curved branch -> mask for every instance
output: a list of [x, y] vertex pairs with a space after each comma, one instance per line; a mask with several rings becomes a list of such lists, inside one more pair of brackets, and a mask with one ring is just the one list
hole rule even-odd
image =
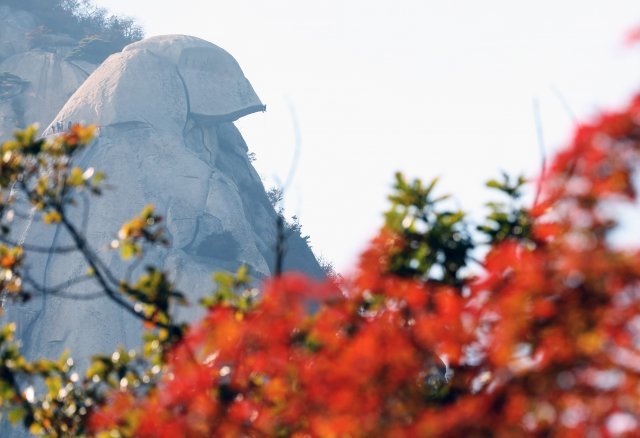
[[63, 294], [65, 290], [72, 286], [86, 282], [94, 279], [94, 277], [90, 275], [86, 275], [77, 277], [64, 282], [52, 287], [48, 287], [40, 284], [33, 279], [27, 272], [25, 276], [22, 277], [23, 281], [32, 287], [38, 292], [44, 295], [49, 294], [56, 295]]
[[[63, 208], [59, 205], [54, 208], [60, 215], [62, 224], [68, 232], [94, 273], [95, 278], [103, 289], [105, 295], [128, 313], [137, 318], [149, 323], [158, 328], [166, 329], [173, 335], [180, 334], [182, 330], [180, 326], [174, 324], [159, 322], [145, 315], [120, 296], [119, 292], [111, 287], [106, 276], [112, 276], [108, 269], [102, 267], [105, 266], [89, 247], [84, 238], [66, 216]], [[105, 269], [105, 273], [101, 270]]]
[[543, 126], [541, 117], [540, 106], [538, 99], [534, 99], [533, 104], [537, 140], [541, 156], [541, 167], [540, 178], [537, 184], [533, 205], [538, 205], [539, 200], [542, 193], [542, 188], [546, 175], [547, 165]]

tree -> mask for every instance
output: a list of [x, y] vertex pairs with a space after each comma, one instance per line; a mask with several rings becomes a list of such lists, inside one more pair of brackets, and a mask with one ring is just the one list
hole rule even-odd
[[[34, 295], [53, 294], [80, 300], [78, 295], [69, 295], [68, 287], [79, 284], [97, 284], [101, 296], [107, 296], [126, 312], [139, 318], [155, 330], [146, 337], [144, 354], [139, 358], [125, 351], [94, 359], [86, 377], [80, 381], [72, 360], [65, 355], [57, 361], [39, 360], [32, 363], [26, 361], [13, 341], [14, 326], [10, 325], [3, 328], [0, 334], [0, 401], [10, 420], [21, 420], [32, 433], [53, 436], [77, 435], [86, 431], [85, 423], [96, 402], [103, 399], [105, 389], [118, 384], [126, 376], [132, 375], [151, 386], [157, 373], [153, 368], [161, 363], [164, 350], [181, 339], [184, 328], [170, 319], [169, 310], [172, 303], [184, 302], [184, 296], [175, 289], [164, 273], [152, 267], [135, 281], [118, 280], [84, 238], [81, 226], [72, 222], [68, 212], [69, 208], [80, 203], [86, 194], [101, 195], [104, 183], [104, 175], [91, 169], [81, 169], [73, 165], [73, 157], [93, 139], [93, 128], [76, 125], [70, 131], [52, 140], [37, 139], [35, 126], [16, 134], [15, 140], [3, 143], [0, 164], [0, 185], [2, 192], [0, 207], [0, 231], [0, 287], [5, 300], [30, 300]], [[31, 277], [24, 263], [25, 251], [66, 254], [79, 253], [87, 264], [87, 274], [70, 279], [62, 284], [47, 287]], [[113, 246], [120, 249], [124, 260], [141, 256], [145, 243], [167, 244], [160, 227], [161, 219], [148, 206], [129, 223], [123, 225]], [[34, 219], [49, 224], [58, 224], [74, 243], [70, 246], [49, 248], [29, 245], [22, 246], [11, 240], [10, 228], [17, 217], [29, 218], [24, 212], [29, 208], [34, 208]], [[43, 385], [49, 390], [37, 398], [34, 390]]]
[[[619, 111], [606, 113], [577, 128], [571, 144], [555, 156], [536, 183], [537, 199], [528, 207], [521, 198], [526, 179], [504, 177], [486, 184], [503, 198], [489, 204], [487, 218], [473, 229], [463, 212], [447, 208], [446, 198], [436, 194], [436, 182], [409, 181], [398, 173], [384, 226], [361, 257], [353, 277], [318, 284], [298, 274], [280, 274], [255, 290], [243, 269], [234, 275], [215, 274], [217, 290], [200, 303], [208, 309], [205, 319], [186, 328], [173, 323], [168, 308], [184, 300], [161, 271], [152, 269], [135, 283], [113, 288], [108, 268], [97, 257], [65, 214], [65, 208], [82, 191], [100, 194], [100, 175], [73, 166], [72, 155], [89, 142], [91, 131], [79, 126], [52, 142], [35, 139], [34, 131], [26, 131], [1, 147], [0, 184], [4, 190], [15, 185], [46, 221], [60, 224], [76, 238], [74, 247], [57, 251], [81, 251], [105, 294], [149, 324], [142, 353], [121, 351], [96, 357], [83, 378], [76, 374], [71, 360], [26, 362], [13, 342], [11, 326], [0, 332], [0, 396], [11, 421], [21, 421], [34, 432], [56, 436], [78, 434], [105, 436], [462, 436], [637, 436], [640, 431], [640, 253], [637, 247], [620, 249], [611, 242], [611, 233], [620, 227], [611, 203], [635, 206], [635, 180], [640, 158], [640, 94]], [[26, 249], [7, 242], [0, 249], [2, 287], [15, 299], [26, 299], [29, 293], [63, 293], [32, 285], [22, 268]], [[163, 244], [159, 218], [149, 207], [119, 231], [119, 247], [126, 258], [142, 256], [146, 244]], [[2, 197], [3, 226], [17, 198]], [[486, 246], [486, 255], [478, 260], [474, 248]], [[39, 392], [36, 378], [43, 378], [46, 390]]]
[[95, 6], [91, 0], [4, 0], [4, 3], [15, 8], [28, 11], [35, 17], [39, 27], [28, 36], [33, 44], [38, 47], [48, 47], [51, 32], [68, 35], [78, 40], [78, 45], [69, 56], [72, 59], [79, 59], [97, 63], [102, 62], [108, 55], [120, 51], [124, 46], [144, 38], [143, 28], [131, 18], [114, 15], [110, 15], [106, 9]]

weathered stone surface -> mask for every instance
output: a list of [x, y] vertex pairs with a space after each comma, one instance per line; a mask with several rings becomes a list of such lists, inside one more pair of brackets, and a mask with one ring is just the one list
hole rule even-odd
[[17, 11], [5, 5], [0, 5], [0, 61], [15, 54], [27, 51], [30, 46], [28, 34], [36, 28], [36, 25], [32, 15], [24, 11]]
[[26, 52], [13, 55], [0, 63], [0, 72], [10, 73], [20, 79], [22, 83], [19, 92], [4, 99], [0, 98], [0, 138], [8, 138], [17, 127], [24, 127], [28, 124], [39, 123], [41, 127], [48, 125], [69, 98], [85, 80], [88, 75], [81, 69], [65, 60], [57, 54], [38, 50], [31, 50]]
[[141, 50], [147, 50], [172, 62], [178, 69], [189, 95], [190, 113], [226, 121], [233, 121], [245, 115], [265, 109], [236, 61], [228, 52], [213, 44], [192, 36], [178, 35], [168, 35], [149, 38], [130, 45], [122, 52]]
[[94, 123], [102, 127], [106, 127], [120, 123], [136, 122], [150, 125], [159, 130], [168, 131], [181, 131], [185, 126], [188, 111], [187, 96], [183, 83], [174, 65], [146, 50], [137, 50], [115, 54], [108, 58], [89, 78], [70, 99], [53, 122], [63, 121], [65, 129], [69, 122]]

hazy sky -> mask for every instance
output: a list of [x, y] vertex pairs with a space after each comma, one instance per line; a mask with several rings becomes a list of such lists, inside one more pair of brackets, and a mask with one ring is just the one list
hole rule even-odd
[[567, 140], [573, 125], [570, 110], [583, 120], [600, 108], [615, 107], [640, 88], [640, 50], [623, 48], [622, 39], [628, 29], [640, 23], [639, 0], [543, 0], [533, 1], [491, 0], [440, 1], [430, 0], [224, 0], [96, 0], [111, 11], [137, 18], [149, 36], [173, 33], [192, 34], [221, 46], [236, 58], [269, 111], [245, 117], [236, 123], [257, 158], [256, 166], [267, 186], [287, 179], [298, 127], [302, 146], [297, 172], [285, 201], [288, 215], [298, 214], [317, 254], [322, 254], [343, 270], [353, 265], [357, 255], [380, 224], [395, 170], [426, 179], [441, 175], [440, 191], [454, 194], [464, 209], [478, 214], [488, 194], [481, 184], [502, 170], [534, 176], [540, 167], [532, 101], [538, 98], [549, 152]]

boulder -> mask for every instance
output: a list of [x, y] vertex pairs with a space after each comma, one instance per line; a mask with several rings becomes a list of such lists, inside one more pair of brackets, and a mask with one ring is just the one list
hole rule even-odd
[[[150, 125], [160, 130], [179, 131], [183, 129], [186, 123], [188, 110], [187, 95], [177, 70], [170, 62], [146, 50], [137, 50], [118, 53], [111, 56], [88, 78], [60, 111], [50, 129], [60, 120], [67, 128], [69, 120], [73, 123], [94, 123], [104, 127], [121, 123], [136, 122]], [[52, 132], [49, 128], [46, 133]]]
[[147, 50], [172, 62], [178, 69], [189, 95], [189, 112], [196, 116], [215, 119], [219, 121], [233, 121], [245, 115], [266, 110], [249, 82], [245, 77], [238, 63], [228, 52], [213, 44], [195, 37], [180, 35], [168, 35], [149, 38], [132, 44], [126, 47], [123, 52], [142, 50]]

